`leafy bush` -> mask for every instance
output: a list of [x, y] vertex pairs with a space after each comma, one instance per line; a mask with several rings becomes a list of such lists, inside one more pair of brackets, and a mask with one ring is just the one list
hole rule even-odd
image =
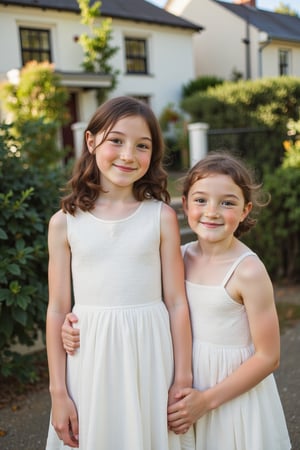
[[259, 253], [262, 253], [269, 271], [275, 279], [282, 278], [291, 281], [299, 281], [300, 251], [300, 146], [300, 121], [296, 121], [289, 119], [287, 125], [289, 139], [284, 142], [285, 152], [281, 166], [271, 173], [265, 175], [265, 187], [272, 196], [272, 200], [267, 210], [265, 210], [259, 223], [250, 240], [250, 246], [259, 248]]
[[0, 250], [1, 254], [0, 271], [0, 376], [7, 377], [14, 375], [21, 381], [33, 381], [37, 375], [33, 363], [33, 358], [11, 351], [12, 344], [19, 343], [30, 347], [34, 344], [40, 330], [44, 333], [47, 302], [47, 227], [50, 216], [59, 208], [59, 189], [65, 178], [65, 170], [62, 164], [66, 151], [58, 145], [58, 131], [68, 118], [66, 111], [67, 91], [60, 83], [60, 78], [54, 71], [53, 66], [45, 63], [30, 62], [20, 71], [18, 83], [4, 82], [1, 87], [2, 106], [9, 114], [11, 125], [0, 125]]
[[249, 234], [245, 236], [244, 241], [255, 251], [256, 251], [265, 263], [269, 272], [274, 279], [278, 280], [283, 279], [291, 281], [299, 281], [300, 253], [300, 170], [296, 167], [288, 167], [290, 168], [279, 167], [272, 173], [267, 174], [264, 179], [264, 189], [271, 194], [271, 203], [261, 211], [256, 227]]
[[[40, 329], [44, 333], [47, 302], [47, 225], [50, 217], [59, 207], [59, 189], [63, 182], [64, 174], [63, 169], [58, 166], [50, 169], [29, 165], [27, 158], [22, 156], [22, 142], [14, 139], [10, 132], [12, 127], [1, 125], [0, 130], [0, 250], [1, 254], [0, 267], [0, 375], [7, 376], [13, 374], [19, 377], [32, 379], [34, 375], [30, 366], [26, 365], [22, 355], [16, 355], [10, 351], [11, 344], [20, 343], [29, 346], [33, 345]], [[25, 142], [28, 136], [24, 136]]]
[[183, 86], [182, 91], [182, 97], [185, 98], [190, 96], [200, 91], [205, 91], [210, 87], [214, 87], [223, 83], [224, 81], [223, 79], [213, 76], [202, 76], [190, 81], [185, 85]]
[[286, 77], [277, 77], [251, 81], [227, 82], [203, 92], [198, 92], [191, 96], [182, 100], [181, 106], [191, 117], [191, 121], [208, 123], [211, 129], [254, 128], [261, 133], [245, 133], [238, 135], [228, 134], [210, 139], [209, 149], [226, 148], [237, 152], [246, 159], [263, 174], [273, 170], [281, 164], [284, 152], [282, 143], [286, 136], [286, 127], [287, 117], [297, 121], [299, 112], [300, 86], [300, 78]]
[[165, 164], [168, 169], [177, 170], [188, 166], [188, 148], [187, 127], [187, 123], [184, 114], [173, 103], [169, 103], [162, 111], [159, 117], [159, 121], [163, 134], [166, 152], [165, 159]]
[[300, 170], [300, 120], [296, 121], [290, 119], [287, 124], [288, 132], [288, 139], [284, 141], [283, 145], [286, 151], [284, 157], [283, 164], [282, 164], [284, 168], [292, 167], [296, 167]]
[[22, 155], [27, 157], [29, 163], [41, 166], [56, 164], [58, 160], [64, 157], [64, 150], [58, 146], [58, 129], [69, 120], [66, 104], [68, 97], [68, 91], [61, 84], [61, 79], [59, 75], [55, 73], [53, 65], [46, 63], [39, 63], [31, 61], [20, 71], [18, 83], [15, 84], [8, 81], [1, 83], [0, 95], [3, 109], [10, 114], [12, 124], [11, 131], [11, 135], [17, 141], [22, 140], [22, 147], [18, 151], [22, 151]]

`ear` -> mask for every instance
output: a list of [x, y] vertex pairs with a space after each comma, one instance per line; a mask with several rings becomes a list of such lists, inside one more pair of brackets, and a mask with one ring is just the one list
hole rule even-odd
[[188, 207], [187, 198], [184, 196], [182, 196], [182, 205], [185, 216], [189, 215], [188, 214]]
[[251, 211], [253, 206], [252, 202], [249, 202], [249, 203], [245, 205], [240, 221], [241, 222], [243, 222], [248, 215]]
[[88, 130], [87, 132], [86, 130], [85, 136], [86, 144], [91, 155], [92, 154], [94, 153], [95, 145], [95, 136]]

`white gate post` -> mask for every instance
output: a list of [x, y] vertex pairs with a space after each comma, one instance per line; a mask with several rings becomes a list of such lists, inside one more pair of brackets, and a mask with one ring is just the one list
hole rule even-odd
[[72, 133], [73, 131], [74, 148], [75, 154], [75, 158], [78, 159], [82, 152], [83, 139], [84, 131], [87, 125], [86, 123], [82, 122], [76, 122], [71, 125]]
[[189, 146], [190, 164], [190, 168], [201, 159], [205, 157], [207, 153], [208, 149], [207, 136], [207, 131], [210, 126], [206, 123], [194, 123], [188, 125], [189, 139]]

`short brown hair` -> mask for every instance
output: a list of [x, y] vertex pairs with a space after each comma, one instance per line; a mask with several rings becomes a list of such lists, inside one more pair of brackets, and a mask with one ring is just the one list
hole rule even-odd
[[252, 170], [246, 166], [245, 162], [229, 153], [222, 151], [215, 151], [213, 152], [209, 152], [207, 156], [195, 164], [188, 172], [183, 181], [183, 196], [187, 198], [190, 188], [195, 182], [212, 174], [219, 174], [228, 175], [242, 191], [245, 203], [251, 202], [253, 204], [253, 208], [250, 214], [246, 217], [244, 221], [240, 223], [234, 234], [237, 238], [238, 237], [247, 232], [256, 224], [257, 220], [253, 217], [253, 213], [270, 202], [270, 195], [266, 194], [267, 197], [263, 201], [261, 188], [261, 184], [255, 182], [255, 178]]

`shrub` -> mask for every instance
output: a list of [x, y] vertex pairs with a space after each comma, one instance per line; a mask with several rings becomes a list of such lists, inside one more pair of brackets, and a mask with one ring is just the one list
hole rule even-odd
[[58, 129], [69, 120], [66, 104], [69, 95], [67, 89], [61, 85], [61, 79], [59, 75], [55, 73], [53, 65], [46, 63], [39, 63], [32, 61], [22, 68], [19, 75], [19, 82], [15, 84], [7, 81], [2, 83], [0, 91], [0, 96], [4, 111], [8, 112], [11, 118], [11, 135], [18, 141], [22, 141], [22, 147], [19, 146], [19, 150], [25, 158], [25, 155], [31, 164], [42, 166], [58, 163], [56, 162], [65, 156], [64, 150], [58, 146]]
[[264, 180], [265, 187], [270, 193], [272, 197], [272, 201], [268, 208], [264, 211], [256, 229], [250, 239], [252, 248], [257, 247], [264, 258], [269, 271], [275, 279], [283, 278], [289, 281], [299, 281], [299, 276], [298, 269], [300, 265], [300, 169], [300, 138], [299, 134], [300, 128], [300, 121], [288, 120], [287, 126], [289, 139], [284, 142], [285, 152], [281, 166], [273, 172], [266, 175]]
[[300, 169], [295, 167], [291, 168], [278, 167], [273, 173], [265, 174], [264, 183], [264, 189], [271, 194], [271, 202], [260, 214], [257, 225], [249, 234], [245, 236], [244, 241], [263, 259], [270, 274], [276, 280], [284, 279], [290, 281], [299, 281], [300, 253]]
[[62, 184], [65, 175], [62, 169], [58, 166], [49, 170], [45, 167], [37, 170], [35, 166], [29, 164], [27, 159], [22, 156], [22, 143], [16, 141], [11, 135], [9, 126], [1, 125], [0, 130], [0, 250], [1, 254], [0, 267], [0, 375], [7, 376], [13, 374], [19, 377], [33, 379], [32, 367], [26, 365], [21, 355], [13, 354], [10, 350], [11, 344], [20, 343], [29, 346], [33, 345], [40, 329], [44, 333], [47, 302], [47, 224], [52, 213], [59, 208], [59, 189]]
[[10, 115], [11, 125], [0, 125], [0, 250], [1, 254], [0, 271], [0, 375], [7, 377], [13, 374], [22, 381], [35, 379], [36, 374], [32, 360], [25, 356], [11, 351], [11, 345], [15, 343], [25, 344], [30, 347], [34, 344], [39, 331], [44, 332], [47, 302], [47, 227], [50, 216], [59, 208], [59, 189], [65, 179], [66, 171], [61, 163], [67, 152], [58, 145], [58, 131], [67, 119], [66, 106], [68, 94], [65, 88], [61, 86], [59, 76], [55, 74], [53, 66], [45, 63], [30, 62], [20, 72], [19, 82], [15, 84], [4, 82], [1, 90], [2, 106]]
[[163, 133], [166, 151], [165, 164], [169, 169], [177, 170], [188, 166], [188, 151], [187, 124], [186, 120], [182, 111], [179, 110], [173, 103], [169, 103], [162, 111], [159, 117], [159, 122]]
[[185, 98], [190, 96], [200, 91], [206, 91], [209, 87], [213, 87], [221, 84], [225, 81], [224, 80], [215, 76], [201, 76], [203, 77], [199, 77], [196, 79], [192, 80], [182, 87], [182, 97]]
[[300, 78], [286, 77], [270, 78], [252, 81], [227, 82], [203, 92], [198, 92], [191, 96], [182, 100], [181, 106], [191, 117], [191, 121], [208, 123], [211, 129], [255, 128], [255, 131], [262, 131], [254, 134], [248, 133], [218, 136], [210, 139], [209, 149], [226, 148], [237, 152], [246, 159], [263, 174], [273, 170], [281, 164], [284, 152], [282, 143], [286, 136], [286, 126], [287, 118], [298, 120], [298, 108], [300, 96]]

